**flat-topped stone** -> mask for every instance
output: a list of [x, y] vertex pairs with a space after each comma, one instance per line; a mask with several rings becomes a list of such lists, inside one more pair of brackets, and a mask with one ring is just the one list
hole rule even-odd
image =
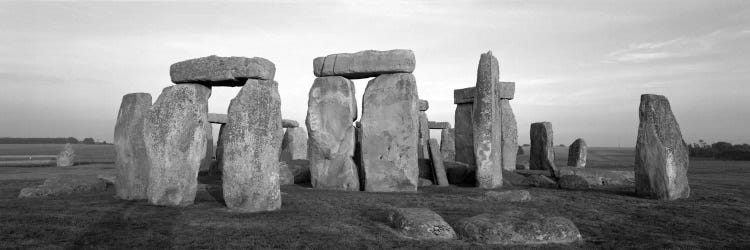
[[443, 122], [429, 121], [428, 124], [429, 129], [447, 129], [451, 128], [451, 124], [448, 122]]
[[454, 104], [456, 104], [473, 103], [474, 99], [475, 91], [475, 87], [467, 87], [469, 88], [455, 89], [454, 92]]
[[452, 239], [456, 237], [456, 233], [448, 223], [444, 221], [442, 217], [433, 211], [426, 208], [393, 208], [388, 210], [387, 220], [389, 225], [404, 235], [411, 238], [417, 239], [442, 240]]
[[294, 128], [299, 127], [299, 123], [297, 121], [288, 119], [282, 119], [282, 127], [285, 128]]
[[634, 171], [618, 170], [613, 170], [594, 168], [563, 167], [559, 167], [557, 171], [556, 175], [561, 177], [567, 175], [576, 175], [584, 177], [588, 179], [595, 179], [598, 184], [596, 185], [634, 185], [635, 181], [635, 176]]
[[213, 55], [211, 56], [186, 60], [171, 65], [170, 70], [170, 74], [172, 82], [177, 83], [198, 83], [210, 86], [243, 86], [247, 79], [272, 80], [275, 74], [275, 64], [265, 58], [257, 57], [250, 58], [242, 57], [221, 57]]
[[209, 123], [222, 124], [226, 124], [227, 122], [227, 116], [226, 114], [212, 113], [208, 113], [208, 121]]
[[415, 68], [415, 58], [414, 53], [410, 50], [397, 49], [385, 51], [367, 50], [354, 53], [346, 53], [327, 55], [329, 56], [314, 58], [313, 64], [315, 77], [332, 76], [340, 76], [351, 79], [359, 79], [378, 76], [383, 74], [402, 73], [412, 73]]
[[[514, 99], [515, 89], [515, 82], [496, 82], [496, 94], [499, 99], [505, 99], [510, 100]], [[469, 88], [457, 89], [454, 90], [454, 104], [470, 103], [474, 102], [475, 91], [475, 87], [467, 87]]]

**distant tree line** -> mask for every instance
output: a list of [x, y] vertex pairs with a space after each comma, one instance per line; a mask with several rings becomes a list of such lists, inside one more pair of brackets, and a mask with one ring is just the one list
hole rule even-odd
[[0, 137], [0, 144], [64, 144], [68, 143], [73, 144], [109, 144], [105, 141], [97, 142], [92, 138], [85, 138], [81, 141], [73, 137], [69, 137], [65, 138], [64, 137], [52, 138], [20, 138]]
[[689, 155], [693, 157], [700, 157], [713, 158], [723, 160], [739, 160], [741, 161], [750, 160], [750, 145], [746, 143], [744, 144], [737, 144], [733, 145], [730, 143], [721, 141], [711, 144], [706, 143], [704, 140], [699, 140], [699, 143], [688, 144]]

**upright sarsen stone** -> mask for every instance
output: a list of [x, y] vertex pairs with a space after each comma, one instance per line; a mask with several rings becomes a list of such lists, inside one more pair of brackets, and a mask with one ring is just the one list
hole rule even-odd
[[295, 127], [291, 127], [286, 129], [283, 137], [281, 149], [280, 161], [287, 161], [302, 159], [307, 160], [308, 142], [308, 136], [305, 128]]
[[419, 113], [418, 147], [419, 175], [419, 177], [433, 181], [433, 176], [432, 165], [430, 162], [430, 158], [428, 141], [430, 137], [429, 121], [425, 111], [426, 111], [428, 106], [427, 101], [423, 100], [420, 100], [419, 105], [420, 110]]
[[361, 122], [362, 130], [362, 148], [365, 185], [365, 191], [416, 191], [418, 184], [418, 162], [417, 158], [418, 130], [418, 98], [416, 80], [412, 74], [400, 73], [382, 75], [369, 81], [363, 97], [363, 109]]
[[568, 155], [567, 166], [569, 166], [581, 168], [585, 167], [586, 163], [587, 153], [587, 145], [584, 139], [578, 137], [569, 147], [569, 151]]
[[530, 135], [530, 143], [531, 141], [529, 164], [531, 170], [546, 170], [550, 171], [552, 176], [555, 176], [557, 168], [554, 162], [554, 152], [553, 135], [552, 124], [549, 122], [539, 122], [531, 124]]
[[355, 147], [355, 128], [352, 124], [357, 117], [356, 99], [353, 81], [337, 76], [316, 78], [309, 92], [308, 107], [306, 122], [309, 136], [308, 144], [310, 164], [311, 182], [314, 188], [359, 191], [360, 187], [358, 170], [353, 158]]
[[220, 176], [223, 171], [221, 170], [223, 159], [222, 160], [224, 149], [223, 142], [228, 136], [225, 129], [226, 127], [226, 123], [220, 125], [217, 141], [215, 153], [216, 160], [214, 165], [213, 163], [209, 169], [208, 175], [213, 176]]
[[441, 131], [440, 152], [441, 150], [442, 159], [446, 161], [455, 161], [456, 155], [456, 149], [454, 137], [454, 128], [446, 128]]
[[500, 107], [501, 116], [502, 138], [501, 145], [502, 143], [502, 166], [504, 170], [511, 171], [516, 170], [516, 163], [518, 148], [517, 137], [518, 139], [517, 124], [512, 108], [508, 99], [498, 100]]
[[490, 51], [481, 55], [478, 69], [472, 118], [473, 126], [473, 134], [474, 152], [477, 170], [476, 174], [477, 180], [477, 186], [481, 188], [494, 188], [502, 186], [502, 159], [501, 132], [502, 128], [497, 95], [495, 89], [499, 80], [499, 68], [497, 60]]
[[147, 115], [152, 103], [151, 95], [147, 93], [132, 93], [123, 96], [114, 131], [114, 145], [116, 156], [115, 162], [117, 171], [115, 186], [117, 197], [128, 200], [141, 199], [147, 199], [146, 193], [148, 184], [149, 161], [144, 140], [144, 119]]
[[687, 146], [683, 140], [679, 126], [672, 112], [669, 102], [666, 97], [660, 95], [644, 94], [641, 98], [639, 113], [640, 122], [638, 132], [635, 161], [635, 174], [636, 194], [661, 200], [673, 200], [681, 198], [688, 198], [690, 194], [690, 188], [688, 182], [687, 175], [689, 160]]
[[328, 56], [315, 58], [313, 64], [315, 77], [334, 76], [342, 76], [351, 79], [358, 79], [372, 77], [376, 77], [383, 74], [402, 73], [410, 73], [414, 71], [415, 67], [415, 58], [414, 53], [410, 50], [396, 49], [398, 50], [381, 51], [369, 50], [352, 53], [333, 54]]
[[473, 110], [473, 103], [464, 103], [460, 104], [457, 104], [455, 112], [455, 129], [454, 133], [455, 139], [455, 161], [465, 163], [471, 165], [475, 165], [473, 130], [472, 116]]
[[228, 121], [225, 128], [226, 137], [222, 138], [223, 154], [221, 163], [224, 199], [228, 208], [240, 212], [248, 212], [269, 211], [279, 209], [281, 205], [279, 174], [279, 152], [281, 147], [282, 135], [280, 100], [276, 81], [249, 79], [245, 84], [234, 99], [230, 103], [228, 111]]
[[207, 128], [210, 124], [207, 119], [208, 107], [207, 102], [211, 92], [210, 88], [197, 84], [179, 84], [164, 89], [148, 113], [145, 119], [145, 143], [150, 165], [147, 197], [150, 203], [157, 205], [182, 206], [193, 204], [197, 186], [197, 177], [200, 166], [206, 155], [206, 150], [208, 142]]

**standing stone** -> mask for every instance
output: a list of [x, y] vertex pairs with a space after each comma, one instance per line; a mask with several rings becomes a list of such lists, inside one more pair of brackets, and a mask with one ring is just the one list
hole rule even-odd
[[569, 150], [568, 157], [567, 166], [571, 166], [581, 168], [585, 167], [587, 155], [587, 145], [584, 139], [578, 138], [569, 146]]
[[212, 165], [214, 161], [213, 159], [214, 155], [213, 136], [213, 129], [212, 125], [208, 124], [210, 125], [206, 127], [207, 129], [206, 133], [207, 139], [207, 145], [204, 159], [201, 163], [200, 171], [209, 171], [211, 166]]
[[530, 143], [531, 141], [529, 164], [531, 170], [547, 170], [551, 172], [552, 176], [555, 176], [557, 168], [554, 162], [554, 155], [553, 132], [551, 122], [539, 122], [537, 123], [532, 123], [530, 133]]
[[455, 161], [456, 155], [456, 150], [454, 136], [454, 128], [446, 128], [441, 131], [440, 149], [443, 160], [450, 161]]
[[689, 160], [687, 146], [683, 140], [679, 126], [671, 110], [670, 104], [666, 97], [659, 95], [643, 94], [641, 98], [639, 113], [640, 122], [638, 132], [635, 161], [635, 178], [636, 194], [646, 197], [655, 198], [661, 200], [672, 200], [689, 197], [690, 189], [686, 175], [688, 170]]
[[223, 148], [222, 167], [223, 191], [225, 202], [228, 208], [240, 212], [248, 212], [269, 211], [279, 209], [281, 205], [279, 174], [279, 158], [282, 136], [280, 101], [278, 90], [278, 84], [274, 81], [249, 79], [237, 95], [230, 103], [228, 111], [228, 122], [225, 129], [226, 137], [222, 139]]
[[355, 144], [354, 159], [359, 175], [360, 191], [364, 191], [365, 176], [364, 175], [364, 168], [362, 149], [362, 130], [361, 125], [359, 121], [355, 123], [360, 126], [355, 126]]
[[495, 93], [495, 88], [499, 78], [499, 69], [497, 60], [490, 51], [481, 56], [477, 73], [477, 83], [475, 89], [475, 96], [473, 110], [473, 138], [475, 159], [477, 168], [477, 186], [481, 188], [494, 188], [502, 186], [502, 157], [501, 134], [502, 128], [497, 95]]
[[440, 186], [448, 186], [449, 184], [447, 177], [445, 168], [441, 154], [439, 148], [438, 142], [436, 139], [430, 138], [428, 142], [429, 144], [431, 162], [432, 162], [434, 177], [435, 183]]
[[197, 84], [179, 84], [164, 89], [148, 113], [145, 119], [145, 141], [150, 168], [148, 175], [147, 197], [150, 203], [157, 205], [184, 206], [192, 204], [194, 200], [197, 186], [197, 177], [200, 166], [206, 155], [206, 150], [208, 142], [207, 127], [211, 125], [207, 120], [208, 106], [207, 102], [212, 90], [205, 86]]
[[363, 132], [362, 141], [363, 165], [366, 191], [384, 192], [395, 191], [416, 191], [418, 183], [418, 154], [417, 150], [418, 138], [418, 98], [416, 80], [412, 74], [400, 73], [381, 75], [369, 81], [363, 97], [362, 132]]
[[59, 167], [69, 167], [74, 165], [75, 159], [76, 158], [75, 151], [70, 143], [66, 143], [62, 151], [58, 153], [56, 160], [56, 166]]
[[295, 127], [291, 127], [286, 129], [283, 137], [281, 149], [280, 160], [288, 162], [294, 160], [307, 159], [308, 143], [308, 136], [305, 128]]
[[117, 171], [115, 186], [117, 197], [128, 200], [143, 199], [147, 198], [146, 194], [148, 183], [149, 160], [147, 154], [144, 139], [144, 120], [152, 103], [151, 95], [147, 93], [131, 93], [123, 96], [118, 115], [114, 131], [114, 145], [116, 157], [115, 162]]
[[222, 168], [221, 170], [223, 159], [223, 155], [224, 149], [223, 142], [228, 136], [225, 131], [226, 124], [222, 124], [220, 127], [216, 146], [216, 150], [215, 154], [216, 156], [216, 160], [214, 164], [212, 164], [209, 170], [209, 176], [218, 176], [222, 175]]
[[398, 50], [381, 51], [369, 50], [352, 53], [333, 54], [328, 56], [315, 58], [313, 64], [315, 77], [334, 76], [342, 76], [351, 79], [358, 79], [372, 77], [376, 77], [383, 74], [404, 73], [412, 73], [415, 68], [415, 57], [413, 52], [409, 50], [398, 49]]
[[356, 99], [353, 81], [337, 76], [316, 78], [309, 93], [308, 108], [306, 123], [309, 136], [308, 145], [309, 149], [310, 169], [312, 186], [316, 188], [342, 190], [359, 191], [360, 185], [357, 168], [353, 158], [355, 147], [355, 127], [351, 124], [357, 117]]
[[173, 83], [199, 83], [211, 86], [240, 86], [244, 85], [246, 79], [250, 79], [273, 80], [275, 73], [275, 65], [270, 61], [264, 58], [256, 57], [251, 58], [239, 57], [221, 57], [213, 55], [207, 57], [197, 58], [179, 62], [171, 65], [170, 70], [170, 76]]
[[472, 116], [473, 108], [473, 103], [464, 103], [460, 104], [457, 104], [455, 112], [455, 161], [473, 165], [475, 164], [473, 130]]
[[514, 114], [508, 99], [501, 99], [499, 102], [501, 115], [502, 137], [501, 146], [502, 144], [502, 166], [504, 170], [511, 171], [516, 170], [516, 163], [518, 146], [517, 139], [518, 139], [517, 124]]
[[430, 137], [429, 121], [425, 111], [427, 107], [427, 101], [423, 100], [420, 100], [419, 105], [420, 106], [419, 117], [418, 145], [419, 177], [427, 179], [432, 181], [433, 179], [432, 165], [430, 162], [429, 148], [428, 141]]

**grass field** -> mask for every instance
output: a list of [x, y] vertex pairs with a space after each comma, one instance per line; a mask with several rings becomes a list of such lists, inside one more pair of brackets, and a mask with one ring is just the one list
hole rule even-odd
[[[100, 163], [110, 163], [114, 162], [115, 153], [113, 145], [89, 144], [72, 144], [76, 157], [75, 161], [77, 164]], [[61, 151], [62, 151], [65, 144], [0, 144], [0, 155], [56, 155]]]
[[[327, 249], [398, 248], [458, 249], [495, 248], [494, 246], [474, 245], [460, 240], [440, 241], [419, 241], [402, 237], [381, 222], [383, 209], [387, 207], [427, 207], [444, 217], [449, 224], [463, 218], [479, 214], [513, 210], [531, 210], [552, 216], [569, 217], [579, 228], [585, 241], [571, 245], [547, 245], [546, 248], [750, 248], [750, 162], [729, 162], [693, 159], [688, 173], [692, 191], [690, 199], [666, 202], [633, 197], [633, 187], [616, 187], [586, 191], [517, 187], [509, 187], [505, 189], [528, 189], [534, 200], [526, 203], [504, 203], [476, 200], [485, 190], [457, 187], [426, 187], [415, 193], [379, 193], [322, 191], [298, 185], [282, 186], [282, 210], [253, 214], [238, 214], [227, 211], [216, 195], [218, 180], [203, 177], [200, 181], [208, 184], [200, 189], [194, 205], [182, 208], [152, 206], [142, 201], [121, 201], [113, 198], [114, 190], [72, 196], [41, 199], [17, 199], [18, 192], [24, 187], [40, 184], [43, 179], [30, 179], [33, 172], [50, 172], [52, 168], [29, 168], [26, 175], [0, 180], [0, 248], [294, 248]], [[589, 153], [590, 166], [609, 168], [632, 167], [632, 149], [593, 149]], [[77, 170], [84, 173], [112, 171], [112, 165], [100, 164]], [[559, 161], [565, 157], [558, 151]], [[10, 168], [1, 174], [9, 174]]]

